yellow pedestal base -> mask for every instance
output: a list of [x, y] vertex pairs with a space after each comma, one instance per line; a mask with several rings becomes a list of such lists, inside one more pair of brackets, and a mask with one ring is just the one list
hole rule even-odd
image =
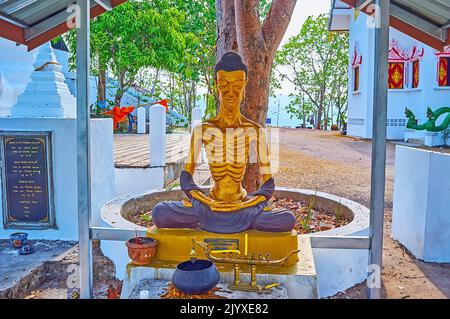
[[[261, 252], [265, 257], [269, 253], [272, 260], [283, 259], [290, 251], [298, 249], [298, 241], [297, 232], [293, 231], [285, 233], [274, 233], [255, 231], [250, 231], [234, 234], [224, 234], [210, 233], [205, 231], [188, 229], [167, 229], [152, 227], [147, 232], [147, 237], [155, 238], [158, 242], [154, 261], [148, 266], [157, 267], [170, 267], [179, 263], [190, 259], [190, 253], [193, 247], [192, 243], [192, 239], [202, 242], [206, 242], [214, 250], [239, 250], [242, 258], [244, 256], [245, 244], [245, 234], [248, 234], [248, 257], [255, 253], [256, 259]], [[286, 261], [282, 268], [291, 268], [297, 264], [299, 255], [295, 254]], [[206, 257], [201, 249], [197, 246], [195, 248], [198, 259], [206, 259]], [[217, 265], [220, 270], [228, 268], [231, 265]], [[280, 271], [274, 270], [267, 272], [276, 273]], [[258, 267], [264, 269], [270, 267]], [[220, 257], [221, 253], [216, 255]]]

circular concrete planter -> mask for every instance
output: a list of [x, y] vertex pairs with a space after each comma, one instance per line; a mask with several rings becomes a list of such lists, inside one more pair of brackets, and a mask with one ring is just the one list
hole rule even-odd
[[[312, 248], [317, 276], [317, 288], [319, 297], [328, 297], [345, 290], [364, 281], [367, 277], [368, 250], [336, 249], [320, 249]], [[348, 224], [338, 228], [311, 234], [301, 235], [306, 237], [319, 236], [368, 236], [369, 231], [369, 210], [365, 207], [348, 199], [325, 193], [308, 190], [288, 188], [277, 188], [274, 196], [301, 200], [308, 203], [312, 197], [316, 196], [313, 207], [330, 213], [336, 212], [340, 203], [341, 213], [352, 221]], [[167, 200], [180, 200], [186, 196], [180, 189], [167, 190], [155, 190], [136, 196], [132, 195], [119, 197], [104, 205], [101, 211], [102, 220], [111, 227], [132, 230], [145, 230], [146, 228], [135, 224], [127, 220], [129, 213], [137, 211], [149, 211], [159, 202]], [[102, 241], [102, 249], [105, 255], [113, 260], [120, 276], [121, 270], [127, 263], [127, 254], [120, 256], [123, 243], [117, 242], [108, 242]]]
[[[348, 236], [364, 230], [368, 228], [369, 216], [368, 209], [359, 204], [347, 199], [325, 193], [299, 189], [287, 188], [277, 188], [274, 195], [281, 198], [291, 198], [295, 200], [300, 200], [308, 203], [312, 197], [316, 196], [313, 207], [330, 213], [337, 211], [339, 204], [341, 205], [340, 211], [346, 217], [352, 221], [345, 226], [326, 231], [318, 232], [310, 235], [313, 236], [323, 235], [338, 236]], [[144, 229], [146, 228], [128, 221], [128, 214], [138, 211], [149, 211], [158, 203], [162, 201], [173, 200], [179, 200], [186, 198], [183, 192], [179, 189], [167, 190], [155, 190], [136, 196], [123, 196], [115, 199], [104, 205], [101, 212], [102, 218], [106, 223], [115, 228], [134, 229]]]

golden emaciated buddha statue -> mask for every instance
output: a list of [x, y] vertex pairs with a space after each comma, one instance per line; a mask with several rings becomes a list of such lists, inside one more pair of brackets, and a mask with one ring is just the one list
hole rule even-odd
[[[157, 204], [152, 211], [153, 221], [158, 228], [182, 228], [201, 229], [215, 233], [237, 233], [252, 229], [269, 232], [287, 232], [293, 229], [295, 222], [295, 218], [291, 212], [284, 209], [272, 210], [266, 206], [274, 191], [275, 185], [274, 180], [271, 174], [268, 147], [264, 130], [260, 125], [244, 117], [240, 111], [240, 105], [244, 97], [245, 88], [247, 81], [247, 68], [239, 54], [230, 51], [224, 54], [215, 67], [216, 83], [219, 92], [220, 110], [217, 116], [197, 126], [192, 134], [189, 156], [185, 169], [181, 174], [180, 179], [181, 188], [190, 200], [178, 201], [167, 201]], [[199, 159], [202, 145], [205, 149], [213, 184], [208, 194], [204, 193], [194, 182], [192, 177]], [[247, 163], [258, 163], [262, 182], [262, 188], [248, 195], [242, 185]]]

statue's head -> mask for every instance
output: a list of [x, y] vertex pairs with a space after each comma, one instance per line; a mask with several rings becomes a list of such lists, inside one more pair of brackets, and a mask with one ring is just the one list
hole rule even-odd
[[222, 57], [215, 67], [215, 79], [219, 94], [220, 107], [233, 112], [239, 112], [239, 107], [243, 99], [245, 87], [247, 83], [247, 67], [243, 62], [241, 57], [238, 53], [231, 51], [227, 51]]

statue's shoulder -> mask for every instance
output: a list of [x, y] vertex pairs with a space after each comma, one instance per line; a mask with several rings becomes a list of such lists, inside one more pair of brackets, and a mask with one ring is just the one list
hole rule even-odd
[[215, 120], [215, 118], [211, 119], [210, 119], [206, 121], [201, 124], [203, 129], [203, 130], [211, 128], [217, 128], [217, 129], [219, 128]]
[[245, 127], [257, 129], [258, 130], [262, 128], [263, 127], [259, 124], [243, 116], [242, 118], [242, 122]]

